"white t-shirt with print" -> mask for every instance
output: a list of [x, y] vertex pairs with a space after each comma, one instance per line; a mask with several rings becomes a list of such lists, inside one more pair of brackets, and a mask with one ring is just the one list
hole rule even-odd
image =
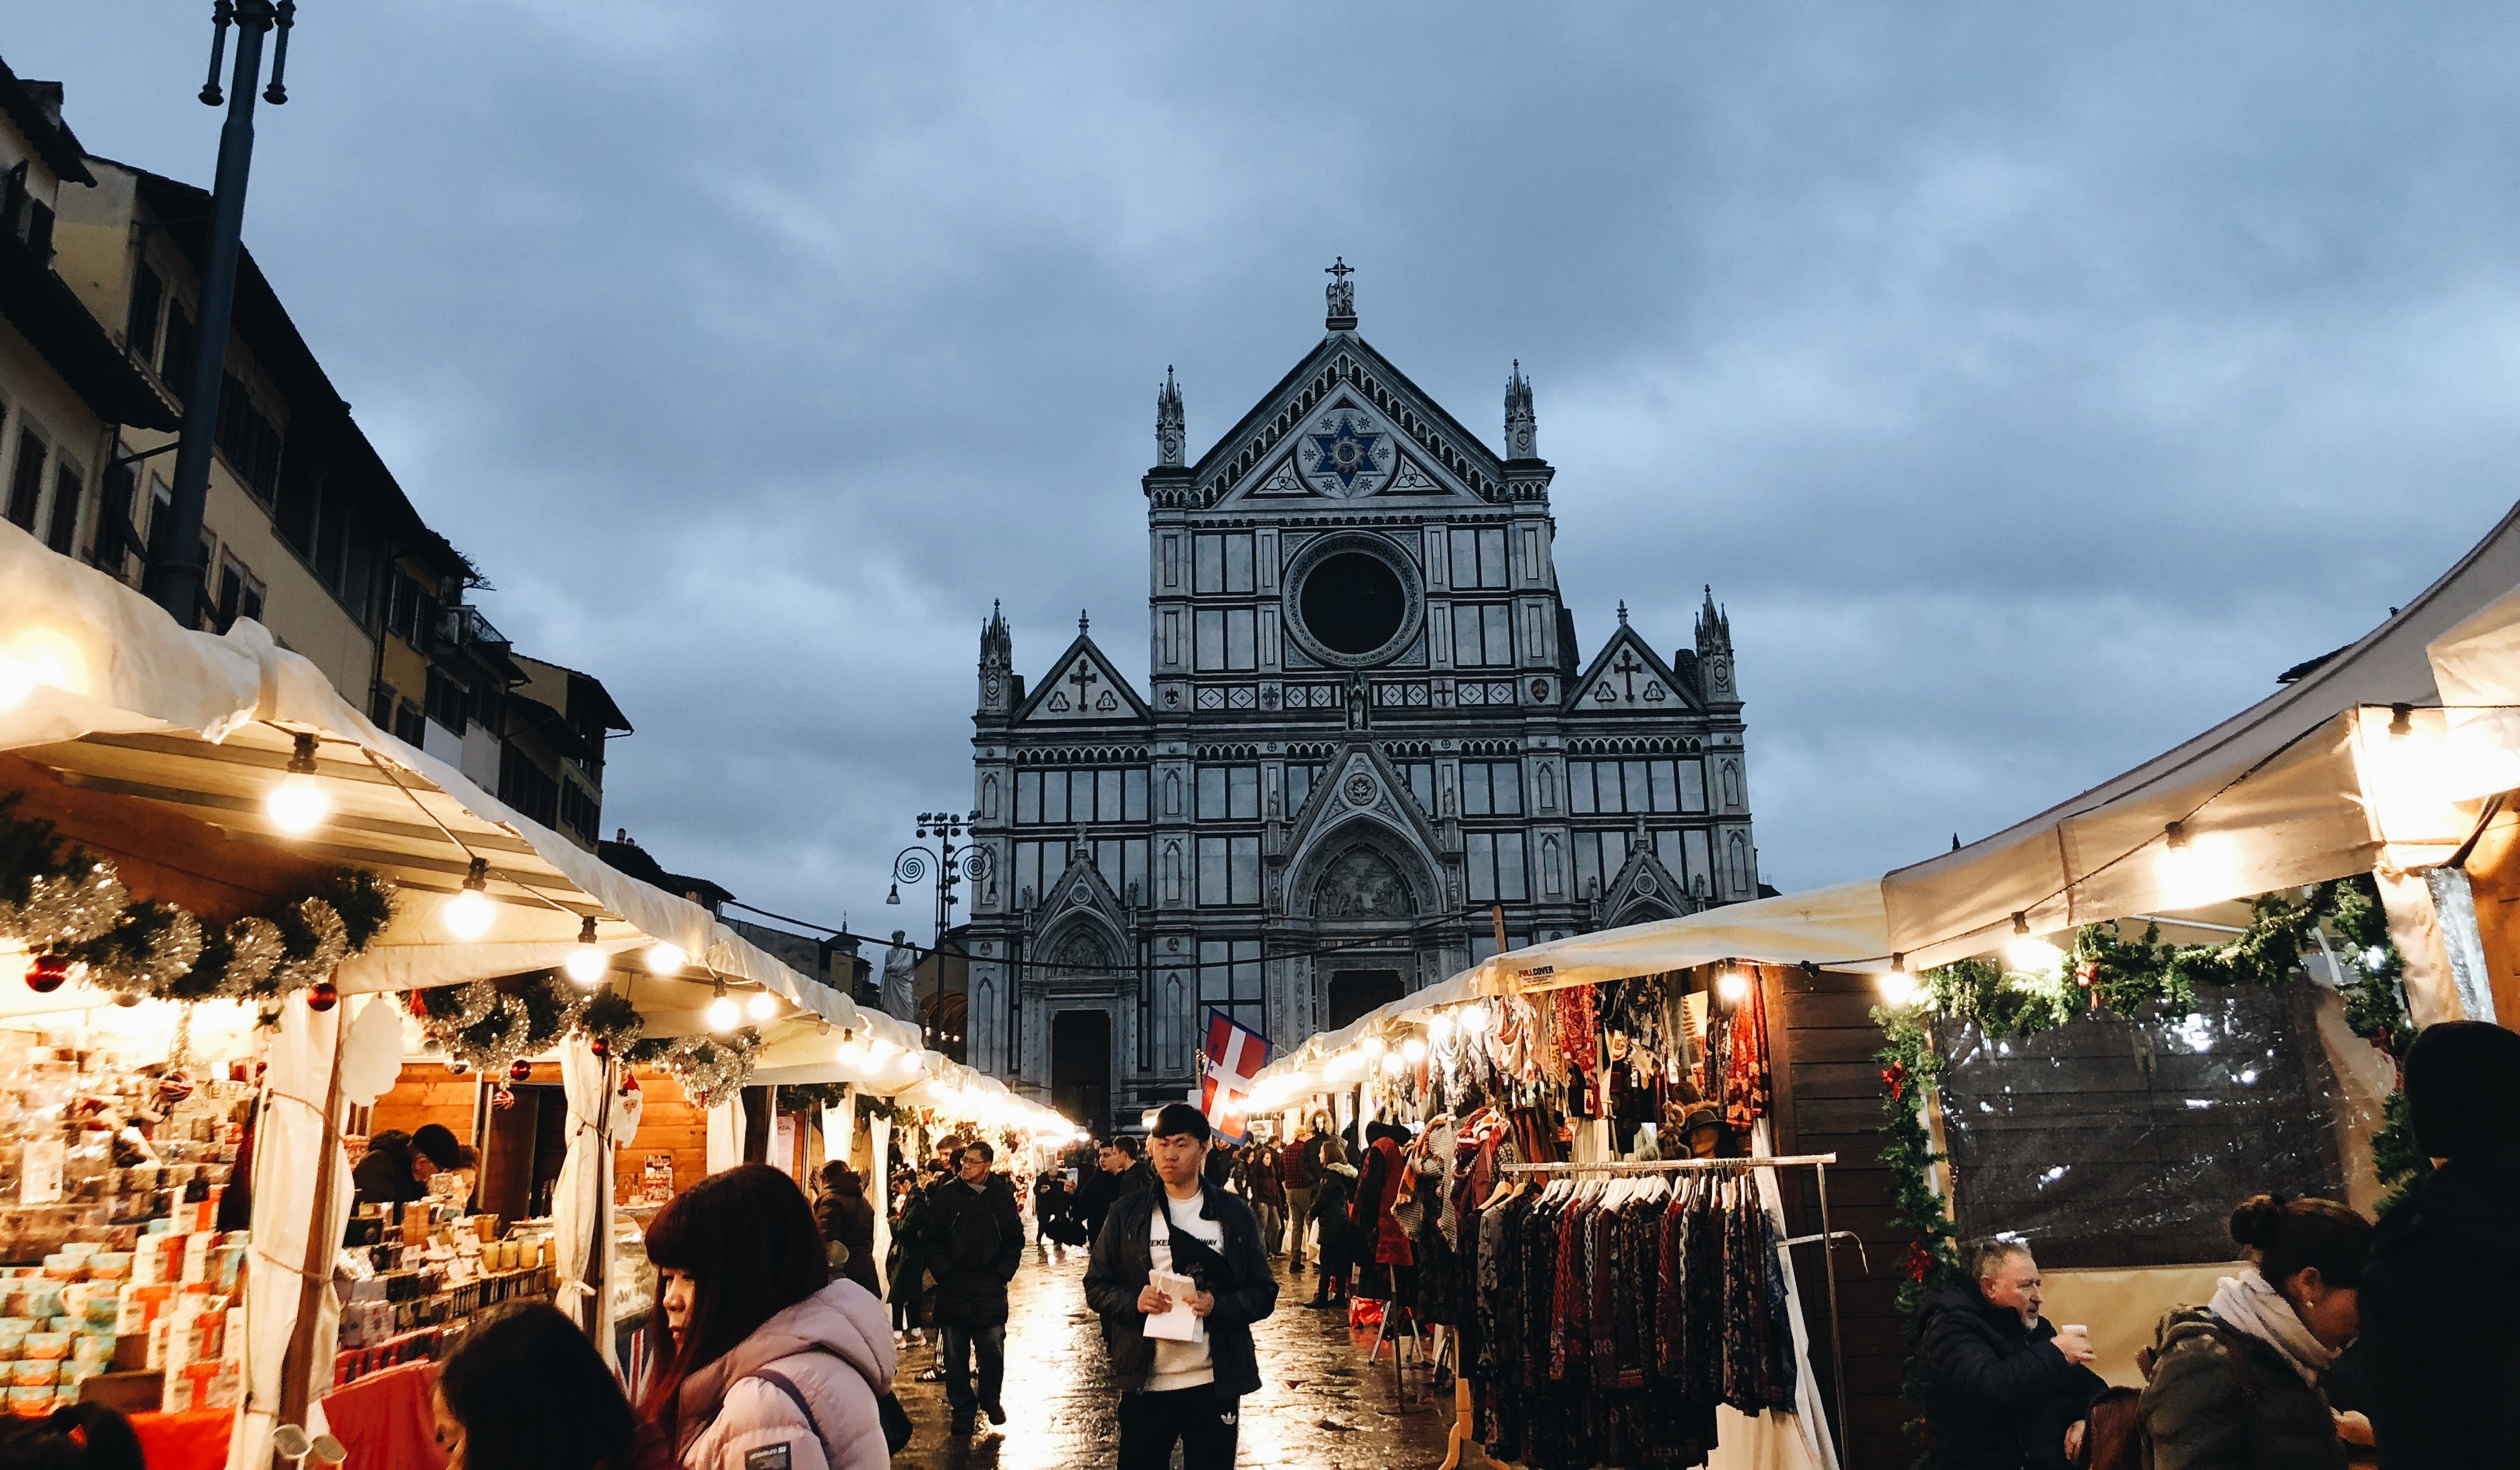
[[[1154, 1360], [1146, 1388], [1148, 1392], [1165, 1392], [1212, 1384], [1215, 1375], [1209, 1342], [1203, 1329], [1197, 1342], [1180, 1342], [1164, 1339], [1153, 1339]], [[1149, 1262], [1153, 1270], [1174, 1270], [1165, 1208], [1171, 1209], [1173, 1225], [1222, 1253], [1224, 1234], [1222, 1222], [1201, 1217], [1199, 1201], [1183, 1202], [1167, 1200], [1150, 1217]]]

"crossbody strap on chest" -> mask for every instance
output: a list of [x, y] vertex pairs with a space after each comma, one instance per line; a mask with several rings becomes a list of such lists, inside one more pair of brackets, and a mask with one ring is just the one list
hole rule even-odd
[[748, 1376], [771, 1385], [786, 1395], [804, 1418], [809, 1432], [823, 1450], [826, 1464], [836, 1465], [837, 1461], [811, 1406], [799, 1388], [788, 1376], [774, 1368], [765, 1367]]

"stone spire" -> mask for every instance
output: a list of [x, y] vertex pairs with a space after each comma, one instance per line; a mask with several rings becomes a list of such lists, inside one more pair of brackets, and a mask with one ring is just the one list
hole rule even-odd
[[1354, 268], [1346, 267], [1342, 256], [1334, 258], [1334, 264], [1324, 271], [1332, 276], [1334, 281], [1326, 289], [1327, 307], [1326, 331], [1355, 331], [1358, 325], [1354, 287], [1346, 278], [1354, 273]]
[[1156, 411], [1157, 468], [1179, 468], [1183, 466], [1186, 446], [1186, 420], [1183, 401], [1172, 367], [1168, 366], [1166, 379], [1159, 391]]
[[1011, 711], [1022, 697], [1013, 671], [1011, 628], [1003, 616], [1002, 605], [994, 600], [992, 613], [981, 629], [979, 662], [980, 713], [1001, 714]]
[[1538, 459], [1536, 448], [1536, 420], [1532, 388], [1528, 379], [1520, 374], [1518, 359], [1514, 362], [1506, 392], [1506, 458], [1510, 461]]
[[1708, 585], [1695, 626], [1695, 641], [1704, 691], [1710, 705], [1737, 706], [1741, 703], [1733, 678], [1733, 649], [1728, 612], [1717, 605]]

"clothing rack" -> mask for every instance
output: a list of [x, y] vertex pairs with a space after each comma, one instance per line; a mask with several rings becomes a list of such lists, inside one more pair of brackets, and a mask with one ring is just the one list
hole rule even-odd
[[1830, 1229], [1825, 1177], [1826, 1167], [1837, 1162], [1836, 1153], [1765, 1157], [1522, 1164], [1498, 1166], [1503, 1175], [1588, 1174], [1618, 1176], [1810, 1167], [1815, 1173], [1821, 1227], [1818, 1235], [1783, 1244], [1822, 1241], [1829, 1323], [1833, 1396], [1836, 1421], [1831, 1446], [1841, 1467], [1845, 1463], [1846, 1399], [1837, 1285], [1834, 1268], [1834, 1238], [1841, 1233]]

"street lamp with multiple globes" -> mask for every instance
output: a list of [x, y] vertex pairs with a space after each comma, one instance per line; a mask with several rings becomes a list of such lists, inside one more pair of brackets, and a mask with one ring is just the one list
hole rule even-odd
[[919, 813], [916, 837], [936, 841], [934, 849], [916, 843], [897, 853], [893, 866], [893, 884], [884, 902], [898, 907], [902, 902], [899, 890], [901, 883], [917, 884], [927, 879], [933, 868], [935, 879], [935, 912], [932, 947], [941, 946], [942, 938], [950, 926], [950, 909], [960, 901], [954, 891], [960, 883], [968, 849], [955, 846], [956, 839], [963, 837], [978, 815], [939, 811]]

